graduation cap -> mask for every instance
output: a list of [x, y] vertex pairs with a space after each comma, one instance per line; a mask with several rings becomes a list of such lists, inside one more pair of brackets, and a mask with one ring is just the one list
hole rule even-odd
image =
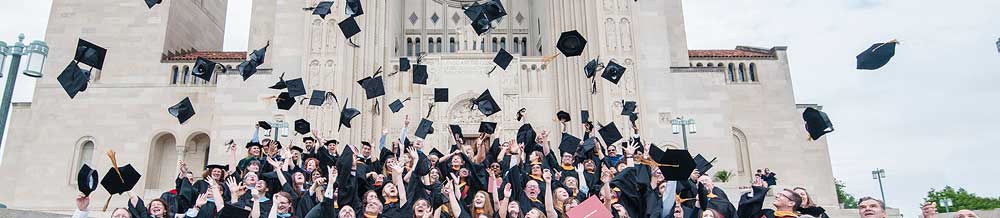
[[[112, 158], [113, 165], [114, 167], [110, 168], [100, 182], [102, 186], [111, 196], [109, 196], [108, 201], [115, 194], [120, 194], [132, 190], [137, 183], [141, 179], [141, 174], [130, 164], [121, 167], [117, 167], [114, 158]], [[105, 209], [108, 207], [105, 204]]]
[[269, 40], [263, 48], [255, 50], [250, 54], [249, 60], [243, 61], [239, 66], [239, 70], [244, 81], [245, 81], [251, 76], [256, 73], [258, 66], [264, 63], [267, 48], [269, 47]]
[[351, 18], [362, 15], [364, 14], [362, 4], [361, 5], [361, 0], [347, 0], [346, 3], [345, 11], [346, 15], [350, 16]]
[[638, 119], [638, 113], [632, 113], [628, 115], [630, 123], [634, 126], [636, 125], [635, 123]]
[[245, 146], [245, 148], [249, 149], [253, 147], [262, 147], [262, 145], [257, 142], [248, 142]]
[[485, 9], [485, 13], [491, 22], [492, 21], [498, 20], [507, 15], [507, 13], [500, 0], [491, 0], [482, 4]]
[[303, 119], [299, 119], [294, 122], [294, 129], [297, 133], [302, 134], [306, 134], [310, 132], [311, 131], [309, 122]]
[[429, 119], [423, 118], [425, 119], [422, 119], [418, 126], [418, 127], [415, 132], [415, 136], [422, 139], [426, 139], [426, 136], [433, 133], [433, 121], [427, 120]]
[[335, 96], [332, 92], [328, 92], [321, 90], [313, 90], [309, 99], [309, 105], [316, 106], [322, 106], [325, 102], [328, 96], [332, 96], [336, 102], [336, 94]]
[[427, 84], [427, 80], [429, 76], [427, 72], [427, 65], [415, 64], [413, 66], [413, 73], [412, 82], [415, 84], [420, 84], [425, 85]]
[[481, 133], [490, 134], [494, 134], [497, 126], [497, 123], [493, 122], [481, 122], [479, 128], [478, 132]]
[[[498, 66], [504, 70], [506, 70], [509, 65], [513, 59], [513, 56], [504, 49], [500, 47], [500, 49], [493, 60], [494, 63]], [[494, 66], [494, 68], [487, 74], [491, 74], [496, 68], [496, 66]]]
[[449, 125], [450, 130], [452, 135], [461, 135], [462, 133], [462, 131], [461, 126], [457, 125]]
[[306, 95], [306, 91], [303, 80], [301, 78], [297, 78], [299, 79], [296, 79], [285, 81], [285, 83], [287, 86], [288, 92], [291, 97], [295, 97], [299, 96]]
[[577, 30], [574, 30], [561, 33], [556, 45], [557, 48], [564, 56], [569, 57], [579, 56], [584, 51], [587, 41]]
[[90, 80], [90, 71], [84, 70], [79, 67], [76, 61], [72, 61], [62, 72], [57, 78], [57, 79], [60, 84], [70, 97], [71, 99], [76, 97], [77, 93], [85, 91], [87, 87]]
[[596, 74], [596, 72], [601, 65], [598, 60], [598, 59], [595, 58], [590, 61], [585, 65], [584, 70], [585, 76], [588, 78], [593, 78]]
[[465, 9], [464, 12], [471, 20], [470, 24], [478, 36], [488, 31], [491, 27], [491, 21], [487, 14], [485, 5], [476, 2], [470, 6]]
[[289, 149], [292, 150], [294, 150], [292, 151], [296, 150], [300, 152], [301, 153], [305, 152], [304, 151], [304, 149], [298, 146], [293, 146]]
[[401, 57], [399, 60], [399, 71], [406, 71], [410, 70], [411, 66], [410, 62], [408, 58], [409, 57]]
[[561, 141], [559, 146], [560, 152], [565, 153], [575, 154], [582, 140], [568, 133], [562, 133]]
[[579, 150], [577, 152], [575, 156], [576, 156], [576, 160], [577, 162], [581, 162], [586, 159], [591, 159], [595, 154], [594, 150], [596, 149], [597, 145], [596, 139], [592, 138], [588, 138], [590, 139], [582, 139], [582, 143]]
[[516, 135], [516, 142], [519, 143], [523, 143], [526, 145], [533, 144], [533, 142], [535, 142], [536, 137], [536, 133], [533, 128], [530, 124], [525, 123], [520, 127], [519, 128]]
[[258, 126], [263, 129], [268, 130], [269, 130], [273, 127], [266, 121], [258, 121], [257, 126]]
[[571, 119], [570, 114], [564, 111], [558, 111], [556, 115], [557, 119], [561, 122], [567, 122], [571, 121]]
[[810, 136], [811, 140], [817, 140], [827, 133], [834, 132], [833, 125], [827, 114], [812, 107], [807, 107], [804, 111], [802, 115], [803, 119], [806, 123], [806, 129]]
[[604, 143], [610, 145], [615, 143], [622, 139], [623, 137], [622, 135], [614, 123], [612, 122], [605, 126], [601, 127], [598, 131]]
[[596, 195], [589, 198], [570, 210], [566, 213], [567, 217], [572, 218], [608, 218], [613, 217], [612, 213]]
[[612, 60], [613, 61], [609, 61], [608, 65], [605, 67], [601, 77], [617, 85], [621, 78], [624, 74], [626, 70], [626, 68], [616, 63]]
[[395, 113], [399, 112], [404, 106], [403, 102], [410, 100], [410, 98], [405, 98], [407, 99], [401, 100], [398, 99], [391, 103], [389, 106], [392, 112]]
[[581, 121], [582, 123], [586, 123], [589, 122], [590, 114], [588, 110], [582, 110], [581, 113]]
[[634, 114], [637, 107], [637, 102], [633, 101], [623, 101], [623, 106], [622, 111], [620, 115], [629, 115]]
[[[212, 61], [206, 58], [201, 57], [197, 57], [196, 61], [191, 73], [196, 77], [204, 80], [205, 81], [211, 81], [212, 77], [214, 71], [217, 66], [222, 66], [222, 65]], [[225, 67], [223, 66], [223, 72], [225, 71]]]
[[873, 70], [878, 69], [882, 67], [887, 64], [894, 55], [895, 51], [895, 47], [898, 42], [894, 39], [886, 43], [878, 43], [874, 44], [869, 48], [856, 56], [857, 62], [857, 69], [862, 70]]
[[195, 111], [189, 98], [185, 96], [185, 98], [175, 105], [168, 108], [168, 113], [177, 118], [181, 125], [194, 115], [195, 115]]
[[713, 167], [712, 163], [717, 159], [713, 158], [713, 160], [709, 161], [703, 156], [701, 154], [697, 154], [694, 158], [695, 165], [695, 169], [696, 169], [703, 175], [707, 174], [708, 171]]
[[366, 98], [371, 99], [381, 96], [385, 95], [385, 91], [384, 84], [382, 76], [377, 76], [375, 77], [366, 77], [361, 80], [357, 81], [360, 86], [365, 90]]
[[83, 164], [83, 165], [77, 175], [78, 190], [86, 196], [87, 196], [91, 193], [97, 189], [98, 181], [99, 178], [97, 170], [92, 169], [87, 164]]
[[210, 165], [206, 165], [205, 168], [206, 170], [211, 169], [215, 169], [228, 170], [228, 165], [214, 164], [208, 164]]
[[338, 23], [339, 28], [341, 29], [345, 37], [348, 41], [348, 43], [355, 47], [360, 47], [351, 40], [351, 36], [352, 37], [361, 32], [361, 30], [356, 21], [354, 17], [349, 17]]
[[448, 99], [449, 95], [448, 88], [435, 88], [434, 91], [434, 102], [448, 102], [449, 98]]
[[431, 155], [436, 155], [438, 157], [442, 157], [444, 156], [443, 153], [441, 153], [438, 149], [434, 148], [431, 148], [433, 149], [428, 153]]
[[674, 150], [668, 149], [656, 156], [652, 156], [653, 162], [648, 164], [653, 165], [659, 168], [667, 181], [681, 181], [689, 178], [692, 171], [695, 169], [696, 165], [695, 161], [687, 150]]
[[345, 126], [348, 128], [352, 128], [350, 123], [352, 119], [361, 114], [362, 113], [358, 110], [354, 108], [349, 108], [347, 107], [349, 103], [349, 99], [345, 99], [345, 103], [342, 109], [340, 119], [340, 124], [338, 127], [338, 131], [340, 130], [341, 126]]
[[287, 92], [281, 92], [276, 99], [276, 103], [278, 108], [282, 110], [288, 110], [295, 104], [296, 100]]
[[161, 4], [162, 2], [162, 0], [144, 0], [144, 1], [148, 7], [150, 9], [156, 5]]
[[272, 89], [278, 89], [278, 90], [287, 88], [287, 85], [285, 80], [283, 79], [284, 73], [282, 73], [280, 77], [279, 75], [279, 81], [277, 82], [273, 85], [268, 88]]
[[332, 13], [331, 7], [333, 6], [334, 2], [335, 1], [321, 1], [315, 7], [305, 8], [302, 9], [306, 10], [312, 10], [312, 15], [317, 15], [321, 17], [321, 19], [325, 19], [326, 16]]
[[485, 90], [479, 97], [473, 100], [473, 105], [478, 108], [481, 113], [488, 117], [492, 115], [501, 111], [501, 109], [497, 102], [494, 99], [490, 93], [489, 90]]
[[251, 213], [252, 212], [243, 208], [237, 207], [230, 204], [225, 204], [223, 208], [219, 211], [218, 216], [220, 218], [245, 218], [250, 216]]
[[107, 51], [106, 49], [83, 39], [79, 39], [77, 49], [74, 58], [74, 60], [97, 69], [102, 70], [104, 62]]

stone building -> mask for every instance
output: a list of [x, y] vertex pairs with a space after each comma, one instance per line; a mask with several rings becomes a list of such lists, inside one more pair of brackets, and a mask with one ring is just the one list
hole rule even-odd
[[[827, 143], [824, 139], [808, 142], [800, 113], [804, 106], [795, 103], [785, 47], [759, 48], [741, 46], [725, 50], [688, 50], [681, 1], [569, 0], [502, 0], [508, 13], [491, 32], [476, 36], [459, 7], [473, 0], [416, 0], [364, 1], [365, 14], [357, 18], [363, 31], [352, 39], [360, 48], [350, 47], [336, 24], [345, 17], [343, 1], [336, 1], [332, 14], [324, 20], [301, 9], [316, 4], [316, 0], [253, 0], [249, 47], [254, 50], [270, 42], [266, 60], [258, 73], [245, 82], [235, 71], [219, 74], [208, 82], [189, 75], [196, 57], [206, 57], [233, 68], [248, 55], [244, 52], [221, 52], [227, 2], [223, 0], [170, 0], [150, 9], [136, 0], [53, 1], [46, 38], [51, 48], [44, 77], [38, 81], [33, 102], [15, 105], [0, 173], [7, 176], [0, 178], [0, 201], [12, 208], [49, 211], [70, 211], [76, 190], [75, 173], [83, 162], [102, 170], [111, 166], [105, 151], [116, 150], [119, 164], [132, 164], [145, 175], [134, 191], [150, 198], [172, 188], [178, 160], [185, 160], [191, 168], [199, 169], [207, 163], [227, 163], [225, 142], [247, 142], [258, 119], [284, 124], [303, 117], [325, 136], [349, 143], [372, 139], [385, 128], [395, 138], [406, 115], [415, 121], [408, 129], [411, 135], [421, 116], [435, 121], [435, 128], [444, 132], [449, 124], [462, 125], [464, 137], [475, 138], [479, 121], [500, 122], [499, 135], [509, 139], [516, 130], [515, 112], [523, 106], [536, 129], [559, 131], [553, 114], [563, 109], [579, 120], [579, 110], [589, 110], [593, 120], [606, 124], [614, 121], [622, 132], [630, 131], [627, 117], [619, 115], [623, 100], [639, 101], [639, 130], [646, 141], [666, 147], [683, 147], [681, 135], [671, 134], [670, 120], [679, 117], [696, 119], [698, 132], [687, 137], [692, 152], [719, 158], [714, 169], [734, 172], [736, 177], [721, 185], [734, 193], [749, 181], [755, 169], [767, 167], [778, 173], [780, 187], [806, 186], [815, 200], [831, 209], [837, 204]], [[110, 49], [104, 69], [94, 74], [89, 89], [70, 100], [55, 78], [70, 60], [79, 37]], [[278, 110], [270, 97], [279, 92], [268, 88], [283, 74], [285, 79], [304, 78], [307, 89], [334, 91], [341, 101], [325, 106], [296, 105], [290, 111]], [[595, 91], [582, 69], [586, 62], [599, 56], [602, 61], [613, 60], [629, 69], [617, 86], [598, 77]], [[553, 44], [562, 31], [579, 30], [589, 41], [582, 56], [543, 62], [541, 57], [558, 52]], [[427, 85], [413, 85], [409, 72], [395, 73], [401, 56], [414, 58], [424, 51], [430, 77]], [[375, 72], [381, 66], [385, 71], [386, 96], [366, 101], [356, 81]], [[488, 118], [469, 108], [469, 101], [488, 88], [504, 110]], [[182, 125], [165, 109], [186, 97], [190, 97], [198, 114]], [[363, 111], [351, 127], [336, 131], [340, 109], [349, 97], [349, 105]], [[486, 75], [493, 67], [492, 58], [500, 47], [516, 55], [509, 68]], [[437, 103], [428, 115], [434, 88], [449, 87], [450, 103]], [[400, 113], [392, 113], [386, 105], [395, 99], [413, 98]], [[434, 147], [447, 148], [447, 135], [438, 133], [427, 138]], [[275, 132], [285, 144], [299, 141], [301, 136], [287, 130]], [[111, 205], [124, 206], [125, 197], [114, 197]], [[581, 125], [569, 125], [571, 133], [582, 135]], [[105, 199], [109, 194], [97, 190], [93, 199]]]

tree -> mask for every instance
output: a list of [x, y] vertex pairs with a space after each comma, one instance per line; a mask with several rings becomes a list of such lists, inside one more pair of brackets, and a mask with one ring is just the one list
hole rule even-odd
[[717, 182], [725, 183], [729, 181], [732, 178], [733, 174], [732, 172], [726, 170], [723, 170], [716, 172], [713, 177], [714, 177], [713, 180]]
[[844, 209], [852, 209], [857, 208], [858, 203], [856, 197], [849, 193], [844, 190], [846, 187], [846, 182], [839, 180], [835, 180], [835, 184], [838, 200]]
[[[973, 210], [986, 210], [1000, 208], [1000, 197], [993, 198], [987, 197], [980, 197], [973, 193], [969, 192], [962, 188], [955, 189], [955, 188], [946, 185], [942, 190], [938, 191], [932, 188], [928, 193], [928, 197], [924, 198], [925, 202], [940, 202], [941, 199], [950, 198], [952, 201], [952, 206], [949, 207], [951, 211], [955, 211], [964, 209]], [[946, 208], [938, 204], [938, 212], [945, 212]]]

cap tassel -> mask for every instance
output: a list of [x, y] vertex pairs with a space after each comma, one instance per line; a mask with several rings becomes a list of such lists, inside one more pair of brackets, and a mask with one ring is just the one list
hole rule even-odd
[[351, 47], [356, 48], [360, 48], [361, 46], [356, 44], [356, 43], [353, 42], [353, 39], [349, 38], [348, 38], [347, 42]]
[[492, 69], [487, 73], [487, 76], [490, 77], [493, 72], [497, 69], [497, 66], [494, 65]]
[[376, 100], [374, 104], [372, 109], [374, 113], [374, 115], [379, 115], [380, 113], [379, 102], [376, 98]]
[[334, 102], [339, 103], [339, 100], [338, 100], [336, 95], [332, 92], [327, 92], [327, 96], [330, 97], [332, 97], [334, 100]]
[[559, 56], [559, 53], [557, 53], [552, 55], [546, 56], [542, 59], [544, 63], [545, 62], [550, 62], [555, 59], [555, 58]]
[[429, 109], [426, 117], [424, 118], [428, 118], [430, 117], [431, 113], [432, 112], [435, 105], [433, 103], [429, 103]]

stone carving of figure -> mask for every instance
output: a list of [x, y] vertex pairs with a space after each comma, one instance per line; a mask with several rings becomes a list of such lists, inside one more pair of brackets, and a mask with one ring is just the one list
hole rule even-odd
[[323, 32], [322, 21], [319, 19], [315, 19], [312, 24], [310, 29], [311, 33], [310, 48], [312, 53], [320, 53], [322, 46]]

